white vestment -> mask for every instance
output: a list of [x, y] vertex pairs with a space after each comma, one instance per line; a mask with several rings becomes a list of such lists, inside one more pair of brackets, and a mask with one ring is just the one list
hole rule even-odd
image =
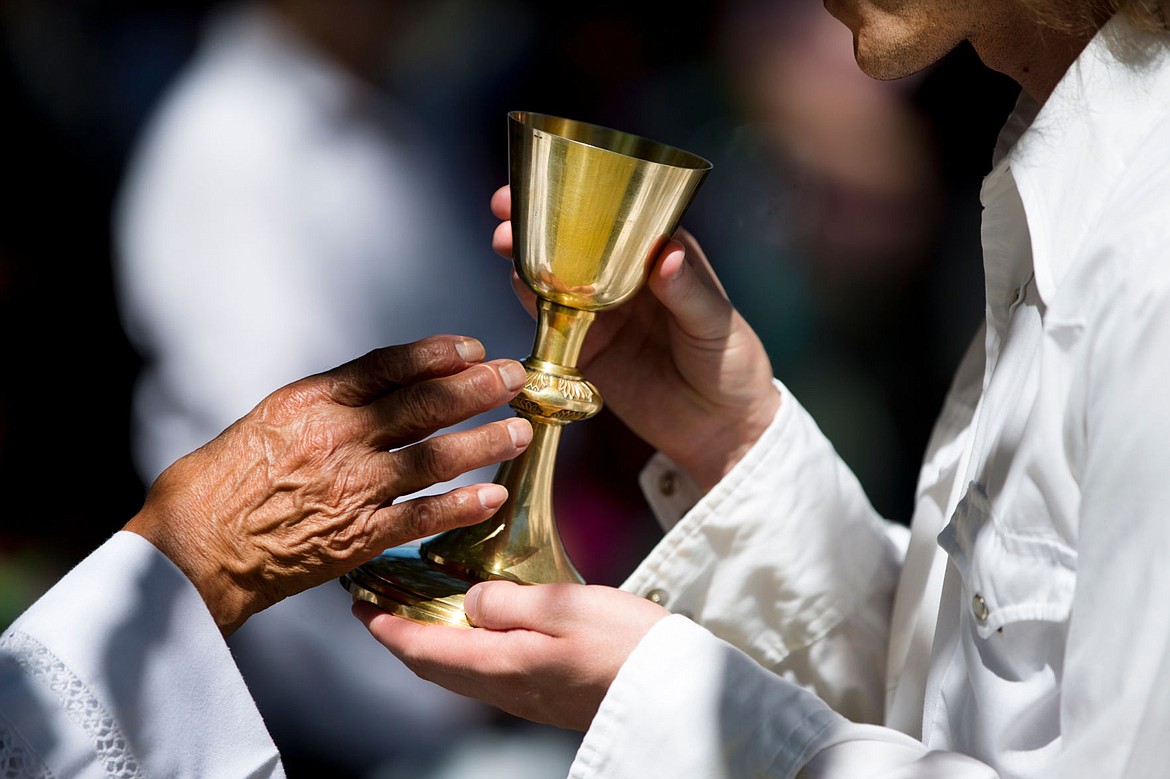
[[0, 640], [0, 763], [6, 776], [121, 779], [163, 777], [284, 777], [279, 756], [217, 626], [190, 580], [147, 541], [134, 533], [119, 532], [72, 570], [7, 629]]

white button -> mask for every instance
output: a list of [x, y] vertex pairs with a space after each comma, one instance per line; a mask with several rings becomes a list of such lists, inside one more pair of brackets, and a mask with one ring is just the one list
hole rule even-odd
[[667, 593], [661, 589], [654, 589], [645, 596], [647, 600], [659, 605], [664, 605], [668, 599]]
[[989, 615], [989, 609], [983, 597], [979, 594], [975, 594], [972, 600], [972, 611], [977, 621], [981, 623], [985, 622]]

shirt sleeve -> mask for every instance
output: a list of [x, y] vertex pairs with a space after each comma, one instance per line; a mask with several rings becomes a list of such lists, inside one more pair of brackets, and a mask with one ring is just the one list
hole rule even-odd
[[580, 748], [569, 779], [633, 779], [648, 776], [684, 776], [711, 779], [757, 776], [817, 779], [832, 777], [949, 777], [953, 779], [986, 779], [997, 776], [991, 769], [961, 754], [928, 751], [921, 743], [892, 729], [851, 723], [806, 689], [760, 667], [753, 659], [681, 616], [674, 615], [658, 622], [629, 657], [604, 700]]
[[890, 610], [905, 547], [906, 528], [883, 521], [869, 505], [858, 483], [800, 404], [777, 382], [783, 398], [777, 417], [755, 446], [710, 493], [702, 496], [670, 462], [658, 456], [644, 472], [642, 483], [668, 534], [623, 587], [661, 602], [675, 612], [648, 632], [619, 672], [583, 740], [570, 774], [572, 779], [662, 776], [743, 777], [949, 777], [971, 779], [997, 776], [991, 768], [962, 754], [929, 750], [921, 742], [891, 728], [870, 724], [882, 720]]
[[[709, 493], [700, 497], [681, 472], [659, 455], [643, 475], [643, 487], [668, 533], [622, 587], [650, 598], [691, 619], [747, 653], [760, 665], [816, 692], [836, 710], [858, 721], [879, 722], [883, 713], [885, 666], [891, 605], [904, 550], [904, 528], [883, 521], [871, 507], [858, 482], [798, 401], [777, 381], [783, 399], [774, 421], [744, 458]], [[683, 513], [690, 492], [698, 501]]]
[[71, 571], [24, 613], [0, 638], [0, 756], [21, 768], [17, 775], [67, 777], [83, 776], [122, 777], [187, 776], [284, 777], [278, 754], [213, 619], [192, 584], [172, 562], [137, 534], [119, 532]]

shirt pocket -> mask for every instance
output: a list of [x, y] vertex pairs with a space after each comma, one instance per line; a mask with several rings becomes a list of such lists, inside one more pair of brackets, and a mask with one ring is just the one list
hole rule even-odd
[[961, 575], [967, 613], [979, 638], [986, 639], [1012, 625], [1020, 623], [1048, 623], [1063, 636], [1070, 615], [1076, 576], [1076, 552], [1056, 535], [1055, 528], [1030, 516], [1026, 528], [1014, 527], [1003, 517], [997, 517], [991, 501], [982, 485], [973, 481], [938, 539]]

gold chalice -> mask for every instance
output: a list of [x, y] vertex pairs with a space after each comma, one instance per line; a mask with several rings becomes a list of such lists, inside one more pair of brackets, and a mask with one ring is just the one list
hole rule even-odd
[[417, 546], [392, 549], [341, 578], [342, 584], [356, 597], [418, 622], [469, 626], [462, 608], [463, 595], [476, 581], [503, 579], [525, 583], [584, 582], [564, 550], [554, 519], [552, 493], [554, 462], [564, 424], [593, 416], [603, 407], [600, 393], [576, 368], [584, 336], [598, 311], [619, 305], [640, 291], [659, 252], [677, 226], [711, 167], [707, 160], [685, 151], [594, 124], [528, 112], [511, 112], [508, 117], [514, 264], [522, 281], [536, 293], [538, 318], [532, 354], [524, 360], [528, 382], [510, 406], [532, 424], [534, 438], [525, 453], [501, 466], [494, 481], [508, 488], [509, 499], [491, 519], [477, 525], [445, 532]]

